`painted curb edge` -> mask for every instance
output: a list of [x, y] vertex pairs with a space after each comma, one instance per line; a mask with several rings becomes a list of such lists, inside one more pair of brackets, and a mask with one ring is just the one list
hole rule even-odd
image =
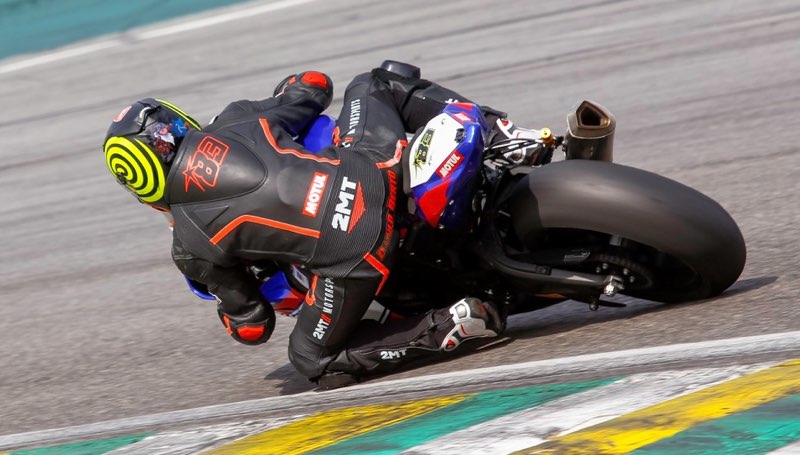
[[0, 450], [89, 438], [124, 432], [134, 432], [163, 425], [180, 425], [204, 420], [228, 418], [244, 418], [262, 413], [285, 410], [296, 414], [303, 413], [301, 408], [325, 402], [330, 408], [351, 405], [353, 399], [383, 398], [406, 393], [444, 391], [470, 385], [542, 378], [550, 376], [601, 371], [610, 368], [626, 368], [658, 365], [690, 361], [695, 362], [716, 360], [744, 355], [791, 353], [800, 350], [800, 331], [773, 334], [598, 353], [491, 367], [356, 385], [347, 388], [330, 391], [310, 391], [292, 395], [272, 397], [120, 419], [77, 426], [0, 436]]

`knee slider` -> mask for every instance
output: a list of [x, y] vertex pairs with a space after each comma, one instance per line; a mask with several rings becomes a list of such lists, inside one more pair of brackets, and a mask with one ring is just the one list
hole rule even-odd
[[321, 354], [321, 348], [315, 345], [301, 336], [296, 329], [290, 336], [288, 348], [288, 355], [290, 362], [301, 375], [314, 381], [322, 375], [328, 362], [327, 360], [323, 361]]

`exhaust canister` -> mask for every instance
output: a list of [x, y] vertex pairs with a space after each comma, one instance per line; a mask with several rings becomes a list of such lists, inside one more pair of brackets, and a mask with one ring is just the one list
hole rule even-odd
[[613, 158], [613, 140], [616, 123], [615, 118], [608, 109], [595, 102], [584, 100], [577, 105], [567, 116], [568, 129], [564, 144], [566, 159], [588, 159], [612, 162]]

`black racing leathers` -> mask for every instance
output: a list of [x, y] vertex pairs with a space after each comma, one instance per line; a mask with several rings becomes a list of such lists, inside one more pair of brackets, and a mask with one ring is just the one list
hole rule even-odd
[[335, 138], [337, 145], [313, 154], [293, 140], [330, 104], [332, 92], [331, 80], [320, 73], [308, 72], [289, 80], [278, 96], [255, 102], [241, 101], [229, 105], [208, 128], [186, 134], [167, 179], [167, 197], [174, 220], [173, 257], [178, 268], [191, 279], [205, 284], [220, 300], [221, 315], [247, 315], [264, 305], [255, 279], [244, 266], [266, 262], [298, 265], [315, 275], [289, 342], [289, 359], [302, 374], [314, 380], [327, 373], [347, 373], [356, 376], [393, 369], [405, 362], [439, 353], [441, 339], [436, 329], [444, 323], [431, 314], [381, 325], [360, 319], [389, 276], [399, 237], [394, 224], [403, 203], [400, 159], [407, 132], [414, 132], [442, 110], [448, 101], [466, 99], [451, 91], [422, 79], [405, 79], [380, 69], [356, 77], [347, 88]]

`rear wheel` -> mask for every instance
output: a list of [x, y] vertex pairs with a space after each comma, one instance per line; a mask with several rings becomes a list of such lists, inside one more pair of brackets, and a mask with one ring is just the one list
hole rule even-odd
[[514, 232], [521, 242], [532, 251], [569, 246], [589, 249], [592, 253], [586, 260], [571, 267], [579, 271], [615, 275], [623, 285], [621, 293], [650, 300], [673, 302], [701, 299], [718, 295], [736, 281], [744, 267], [746, 252], [744, 240], [736, 223], [719, 204], [694, 189], [653, 173], [612, 163], [582, 160], [570, 160], [551, 164], [535, 170], [518, 183], [509, 206]]

